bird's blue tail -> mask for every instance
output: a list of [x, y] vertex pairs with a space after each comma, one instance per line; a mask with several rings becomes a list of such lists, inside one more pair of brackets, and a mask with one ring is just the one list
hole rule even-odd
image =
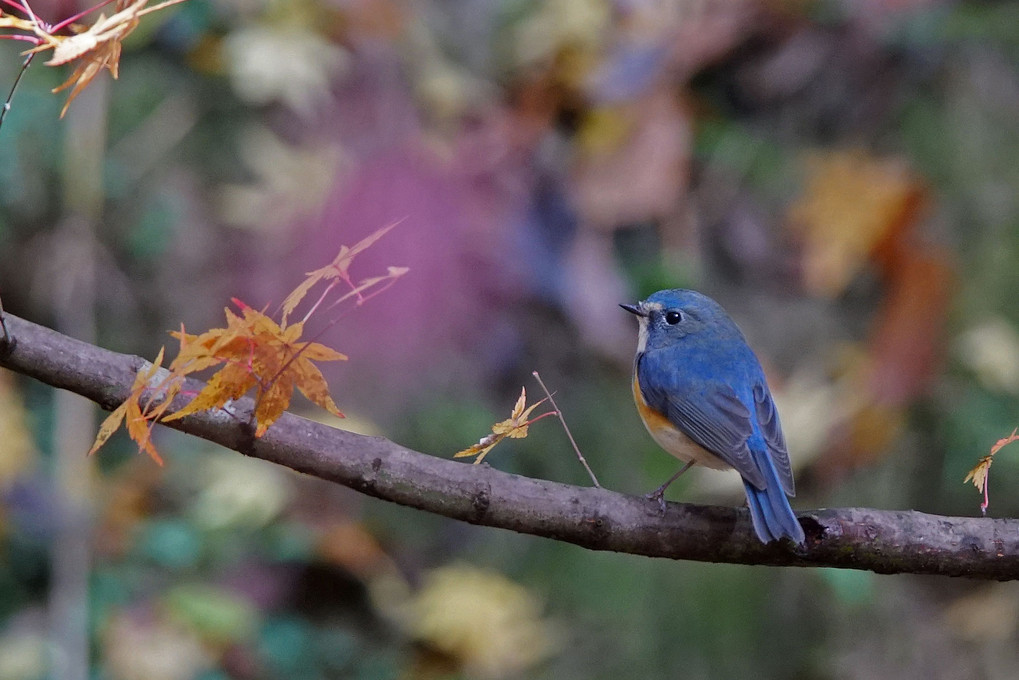
[[767, 488], [763, 490], [744, 480], [748, 503], [755, 531], [760, 540], [765, 543], [787, 537], [797, 544], [802, 544], [805, 539], [803, 530], [795, 516], [780, 482], [773, 464], [767, 454], [755, 456], [766, 480]]

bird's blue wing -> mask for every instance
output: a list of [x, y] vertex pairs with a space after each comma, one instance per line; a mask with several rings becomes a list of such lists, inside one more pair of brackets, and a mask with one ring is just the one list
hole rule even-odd
[[704, 392], [698, 400], [672, 397], [668, 398], [665, 412], [669, 420], [699, 445], [716, 455], [739, 472], [745, 480], [763, 489], [767, 483], [753, 457], [747, 442], [753, 433], [750, 414], [733, 389], [726, 384], [716, 384]]
[[788, 452], [777, 411], [770, 392], [765, 383], [761, 382], [754, 385], [753, 393], [757, 418], [760, 429], [771, 455], [771, 459], [784, 492], [790, 496], [795, 496], [795, 489], [792, 470]]
[[754, 434], [751, 413], [732, 387], [723, 382], [715, 381], [666, 386], [653, 378], [658, 372], [647, 364], [656, 360], [643, 354], [638, 361], [638, 381], [643, 397], [650, 407], [662, 414], [693, 441], [735, 469], [749, 482], [763, 489], [767, 482], [749, 450], [748, 441]]

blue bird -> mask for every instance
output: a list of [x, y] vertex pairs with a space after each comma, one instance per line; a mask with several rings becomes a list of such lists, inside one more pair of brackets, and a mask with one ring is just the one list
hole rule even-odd
[[667, 487], [695, 463], [715, 469], [736, 469], [742, 476], [755, 532], [763, 543], [786, 537], [800, 545], [805, 535], [790, 506], [787, 496], [795, 496], [792, 470], [778, 414], [759, 361], [735, 323], [717, 302], [695, 291], [676, 289], [659, 291], [639, 303], [619, 305], [639, 318], [639, 332], [632, 387], [636, 405], [647, 430], [659, 445], [686, 464], [676, 474], [649, 496], [664, 505], [663, 495]]

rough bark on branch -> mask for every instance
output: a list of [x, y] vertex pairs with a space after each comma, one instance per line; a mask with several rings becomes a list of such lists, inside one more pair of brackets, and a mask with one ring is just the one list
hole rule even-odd
[[[786, 543], [763, 545], [755, 537], [745, 509], [669, 503], [663, 516], [656, 502], [603, 489], [573, 486], [529, 478], [416, 452], [382, 438], [358, 435], [286, 414], [260, 439], [254, 439], [244, 419], [218, 410], [195, 415], [167, 425], [236, 451], [355, 489], [371, 496], [456, 519], [574, 543], [587, 548], [677, 559], [745, 564], [864, 569], [880, 573], [918, 573], [1004, 580], [1019, 579], [1019, 520], [946, 517], [910, 511], [889, 511], [860, 508], [822, 509], [798, 513], [808, 540], [800, 549]], [[121, 404], [145, 360], [95, 347], [8, 314], [4, 316], [15, 343], [6, 347], [0, 334], [0, 366], [83, 396], [109, 410]], [[251, 400], [238, 402], [234, 412], [250, 413]]]

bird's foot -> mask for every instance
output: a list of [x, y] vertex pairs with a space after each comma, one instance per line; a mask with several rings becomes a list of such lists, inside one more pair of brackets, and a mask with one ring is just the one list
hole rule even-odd
[[664, 494], [666, 490], [671, 484], [688, 470], [695, 462], [689, 461], [684, 464], [682, 468], [671, 477], [663, 484], [654, 491], [644, 497], [650, 500], [657, 500], [662, 514], [664, 515], [666, 511], [666, 502], [664, 499]]
[[664, 515], [666, 511], [666, 502], [663, 496], [668, 485], [667, 484], [660, 487], [651, 493], [645, 494], [644, 498], [653, 501], [657, 501], [662, 515]]

